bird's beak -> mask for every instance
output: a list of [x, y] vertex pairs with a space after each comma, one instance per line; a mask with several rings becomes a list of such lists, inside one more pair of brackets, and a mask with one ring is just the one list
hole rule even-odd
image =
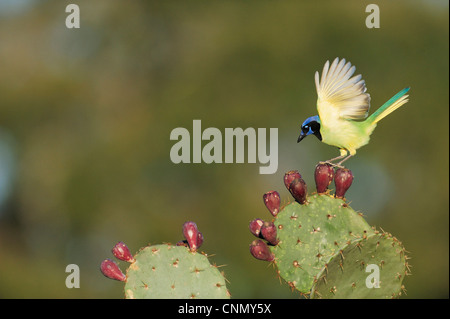
[[308, 135], [306, 135], [302, 133], [298, 138], [297, 143], [299, 143], [302, 139], [306, 137]]

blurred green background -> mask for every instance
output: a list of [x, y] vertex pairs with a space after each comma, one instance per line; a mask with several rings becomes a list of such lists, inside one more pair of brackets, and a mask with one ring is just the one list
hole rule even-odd
[[[270, 217], [261, 199], [264, 192], [278, 189], [284, 203], [290, 198], [281, 181], [285, 171], [298, 168], [313, 191], [313, 173], [316, 162], [339, 155], [336, 149], [310, 138], [297, 145], [299, 126], [306, 117], [316, 114], [314, 72], [322, 69], [324, 61], [342, 56], [352, 62], [363, 76], [372, 98], [372, 111], [404, 87], [412, 86], [409, 103], [379, 123], [370, 144], [359, 150], [357, 156], [346, 163], [356, 177], [347, 197], [354, 209], [364, 212], [369, 223], [395, 234], [410, 252], [413, 275], [405, 278], [406, 298], [448, 298], [449, 250], [449, 80], [448, 1], [109, 1], [14, 1], [0, 0], [0, 298], [123, 298], [123, 284], [105, 279], [99, 270], [100, 261], [111, 256], [112, 245], [123, 240], [134, 252], [148, 243], [175, 242], [182, 239], [181, 226], [187, 220], [195, 221], [205, 236], [204, 251], [210, 253], [230, 282], [228, 286], [233, 298], [300, 298], [277, 279], [274, 269], [250, 256], [248, 248], [253, 238], [247, 229], [250, 219]], [[279, 128], [279, 168], [274, 175], [259, 175], [259, 164], [173, 164], [168, 156], [174, 142], [168, 138], [173, 128], [184, 127], [192, 131], [192, 119], [202, 119], [202, 128]], [[66, 4], [77, 3], [81, 11], [81, 29], [66, 29]], [[380, 5], [381, 29], [367, 29], [365, 7], [371, 2]], [[81, 273], [79, 290], [65, 287], [67, 264], [78, 264]]]

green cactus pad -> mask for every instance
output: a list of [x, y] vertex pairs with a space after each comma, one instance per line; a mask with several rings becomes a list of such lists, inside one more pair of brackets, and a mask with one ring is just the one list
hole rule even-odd
[[395, 298], [401, 296], [403, 289], [402, 282], [405, 276], [408, 272], [405, 251], [401, 243], [394, 237], [387, 233], [382, 233], [353, 242], [346, 247], [341, 254], [336, 255], [328, 262], [327, 267], [323, 269], [312, 289], [311, 298], [344, 298], [348, 299], [363, 298], [373, 299], [388, 298]]
[[[346, 189], [342, 189], [341, 177], [336, 180], [338, 170], [334, 173], [337, 192], [341, 196], [331, 196], [328, 187], [333, 176], [333, 168], [330, 164], [318, 163], [315, 172], [316, 188], [321, 193], [314, 193], [309, 196], [303, 196], [306, 188], [298, 171], [288, 171], [284, 177], [284, 183], [296, 201], [279, 208], [280, 198], [271, 199], [270, 195], [278, 192], [272, 191], [263, 194], [264, 203], [274, 217], [273, 223], [276, 228], [276, 240], [272, 226], [270, 234], [264, 233], [264, 226], [256, 219], [251, 222], [249, 227], [252, 234], [267, 241], [258, 240], [258, 250], [265, 251], [265, 255], [259, 255], [255, 249], [250, 249], [251, 254], [258, 259], [271, 262], [276, 266], [278, 276], [288, 283], [291, 288], [300, 292], [303, 296], [313, 298], [396, 298], [406, 291], [402, 283], [405, 276], [409, 274], [410, 268], [404, 247], [396, 238], [385, 232], [381, 233], [367, 223], [362, 214], [353, 210], [343, 197], [353, 178], [351, 171], [347, 170]], [[301, 191], [293, 193], [298, 187]], [[270, 249], [271, 255], [266, 251]]]
[[170, 299], [174, 298], [179, 299], [197, 298], [220, 299], [228, 299], [230, 296], [226, 286], [225, 279], [216, 266], [210, 264], [208, 258], [200, 252], [192, 252], [186, 247], [167, 244], [148, 246], [142, 249], [134, 256], [135, 260], [130, 266], [127, 271], [127, 277], [125, 287], [125, 296], [130, 299], [134, 298], [157, 299], [161, 298]]
[[274, 262], [278, 269], [278, 274], [292, 287], [305, 294], [310, 293], [312, 287], [326, 264], [335, 256], [340, 254], [341, 250], [347, 247], [350, 242], [373, 235], [374, 231], [360, 215], [347, 205], [344, 201], [325, 194], [321, 195], [308, 196], [308, 203], [303, 205], [293, 202], [284, 207], [276, 217], [274, 222], [277, 227], [277, 233], [280, 244], [270, 247], [275, 256]]

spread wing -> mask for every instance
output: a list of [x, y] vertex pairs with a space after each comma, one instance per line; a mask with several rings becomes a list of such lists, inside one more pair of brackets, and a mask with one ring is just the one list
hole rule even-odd
[[365, 82], [360, 75], [353, 76], [356, 68], [349, 62], [346, 63], [345, 59], [339, 60], [337, 57], [330, 66], [329, 61], [325, 63], [320, 81], [318, 72], [315, 73], [315, 81], [318, 97], [317, 106], [320, 118], [323, 119], [332, 116], [336, 116], [343, 119], [361, 120], [367, 117], [370, 106], [370, 95], [366, 91]]

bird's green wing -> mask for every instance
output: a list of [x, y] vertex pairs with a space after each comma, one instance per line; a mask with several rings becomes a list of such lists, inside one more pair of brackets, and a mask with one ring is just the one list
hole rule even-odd
[[317, 107], [321, 120], [335, 120], [339, 118], [346, 119], [361, 120], [367, 117], [370, 106], [370, 96], [366, 91], [365, 82], [360, 74], [352, 77], [355, 71], [355, 66], [343, 59], [336, 58], [330, 66], [329, 61], [325, 63], [320, 80], [318, 71], [315, 74], [315, 82], [318, 96]]

